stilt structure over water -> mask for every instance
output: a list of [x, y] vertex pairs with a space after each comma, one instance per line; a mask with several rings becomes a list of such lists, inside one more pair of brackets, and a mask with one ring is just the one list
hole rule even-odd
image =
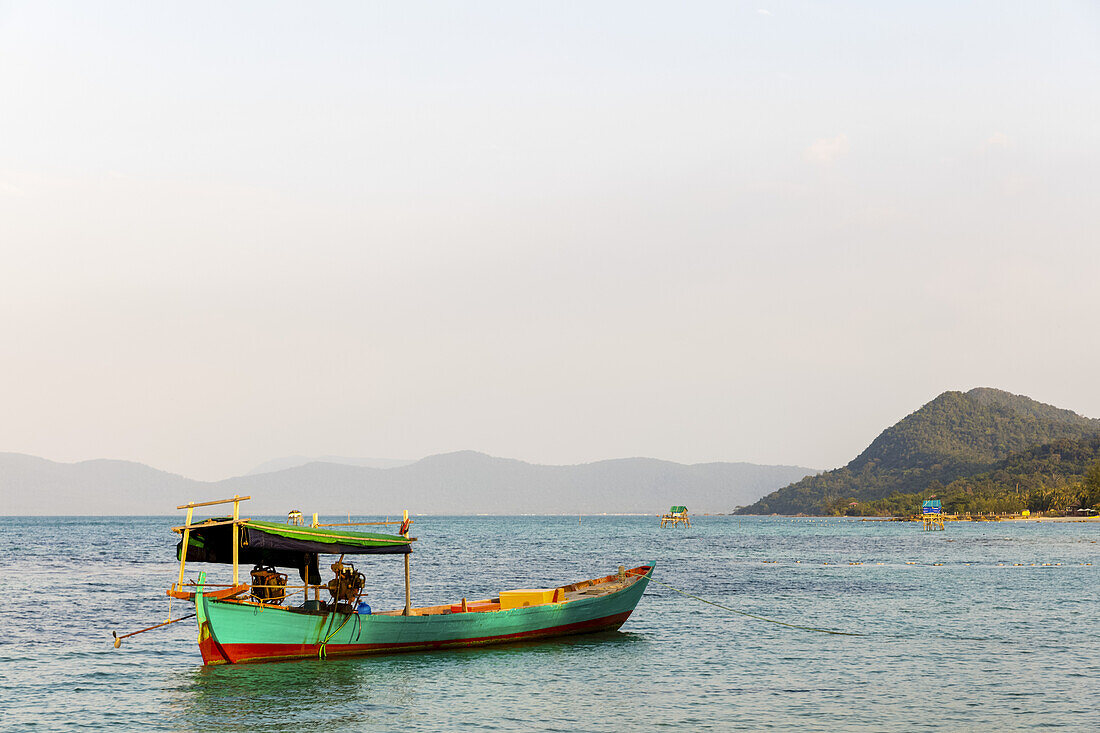
[[940, 499], [925, 500], [922, 505], [923, 530], [944, 530], [944, 516]]
[[678, 524], [683, 524], [690, 529], [691, 523], [687, 513], [687, 508], [684, 506], [671, 506], [669, 512], [661, 516], [661, 527], [668, 525], [675, 526]]

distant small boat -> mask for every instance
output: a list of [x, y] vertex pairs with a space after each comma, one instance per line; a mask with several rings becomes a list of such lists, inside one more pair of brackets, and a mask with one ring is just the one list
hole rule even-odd
[[[634, 610], [651, 579], [653, 562], [630, 569], [620, 566], [617, 573], [555, 587], [504, 591], [494, 598], [423, 607], [412, 607], [408, 563], [413, 538], [408, 533], [411, 522], [406, 514], [398, 535], [382, 534], [336, 528], [354, 525], [316, 525], [284, 524], [239, 518], [239, 503], [249, 497], [189, 504], [187, 523], [173, 529], [183, 535], [176, 549], [180, 564], [178, 580], [167, 592], [169, 596], [194, 602], [199, 630], [199, 649], [206, 665], [378, 654], [486, 645], [618, 629]], [[405, 556], [406, 604], [403, 609], [372, 613], [362, 599], [364, 578], [344, 557], [362, 554], [401, 554]], [[183, 584], [186, 562], [232, 563], [232, 585], [207, 584], [205, 571], [195, 583]], [[235, 515], [192, 524], [193, 508], [233, 502]], [[322, 586], [318, 565], [320, 554], [341, 555], [331, 566], [335, 577]], [[288, 585], [276, 568], [297, 568], [303, 585]], [[250, 583], [239, 583], [239, 564], [254, 563]], [[285, 605], [288, 598], [301, 592], [301, 606]], [[321, 589], [327, 590], [328, 601], [320, 600]], [[301, 522], [299, 513], [288, 521]]]

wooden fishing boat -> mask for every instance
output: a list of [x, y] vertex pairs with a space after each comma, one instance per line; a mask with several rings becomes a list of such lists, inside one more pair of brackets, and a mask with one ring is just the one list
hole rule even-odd
[[[187, 523], [173, 529], [183, 535], [176, 549], [180, 565], [178, 580], [168, 591], [168, 596], [193, 602], [199, 630], [199, 647], [205, 665], [392, 653], [486, 645], [618, 629], [632, 613], [652, 576], [653, 562], [630, 569], [620, 566], [614, 574], [549, 588], [506, 590], [491, 598], [422, 607], [412, 606], [409, 559], [415, 537], [409, 537], [411, 521], [406, 512], [397, 535], [347, 529], [366, 524], [398, 524], [390, 522], [319, 525], [315, 514], [312, 526], [299, 525], [301, 513], [292, 513], [288, 524], [239, 518], [239, 504], [250, 497], [235, 497], [229, 500], [181, 505], [188, 510]], [[400, 554], [405, 558], [405, 608], [374, 613], [362, 600], [364, 578], [345, 557], [371, 554]], [[233, 564], [233, 584], [209, 584], [203, 571], [194, 582], [183, 582], [187, 561]], [[233, 516], [192, 523], [194, 508], [232, 502]], [[322, 585], [318, 562], [321, 555], [340, 555], [330, 566], [334, 577]], [[303, 584], [290, 585], [276, 568], [297, 569]], [[239, 564], [254, 564], [250, 583], [240, 583]]]

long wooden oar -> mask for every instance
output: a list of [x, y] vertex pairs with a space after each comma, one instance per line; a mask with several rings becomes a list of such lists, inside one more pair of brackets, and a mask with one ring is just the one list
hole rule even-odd
[[197, 616], [193, 613], [173, 620], [168, 621], [136, 631], [120, 635], [113, 631], [112, 632], [114, 639], [114, 647], [118, 649], [121, 645], [121, 640], [128, 637], [182, 621]]

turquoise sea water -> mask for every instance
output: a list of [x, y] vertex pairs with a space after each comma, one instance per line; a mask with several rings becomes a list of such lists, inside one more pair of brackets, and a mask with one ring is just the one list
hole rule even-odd
[[[420, 538], [413, 559], [414, 603], [424, 605], [493, 595], [501, 589], [550, 585], [614, 572], [617, 566], [657, 561], [654, 579], [739, 609], [779, 620], [865, 634], [856, 638], [804, 632], [734, 615], [652, 584], [621, 632], [502, 647], [357, 659], [203, 668], [193, 620], [127, 639], [119, 651], [111, 646], [111, 630], [133, 630], [166, 619], [165, 588], [175, 579], [174, 536], [167, 529], [181, 518], [0, 518], [0, 730], [415, 731], [467, 729], [575, 731], [688, 730], [1029, 730], [1040, 727], [1087, 731], [1100, 728], [1100, 523], [950, 523], [945, 532], [925, 532], [911, 523], [779, 518], [696, 517], [693, 528], [660, 529], [656, 517], [573, 517], [419, 517], [412, 533]], [[398, 557], [361, 558], [374, 608], [403, 605], [402, 563]], [[191, 612], [176, 601], [174, 615]], [[200, 566], [224, 575], [223, 566]]]

